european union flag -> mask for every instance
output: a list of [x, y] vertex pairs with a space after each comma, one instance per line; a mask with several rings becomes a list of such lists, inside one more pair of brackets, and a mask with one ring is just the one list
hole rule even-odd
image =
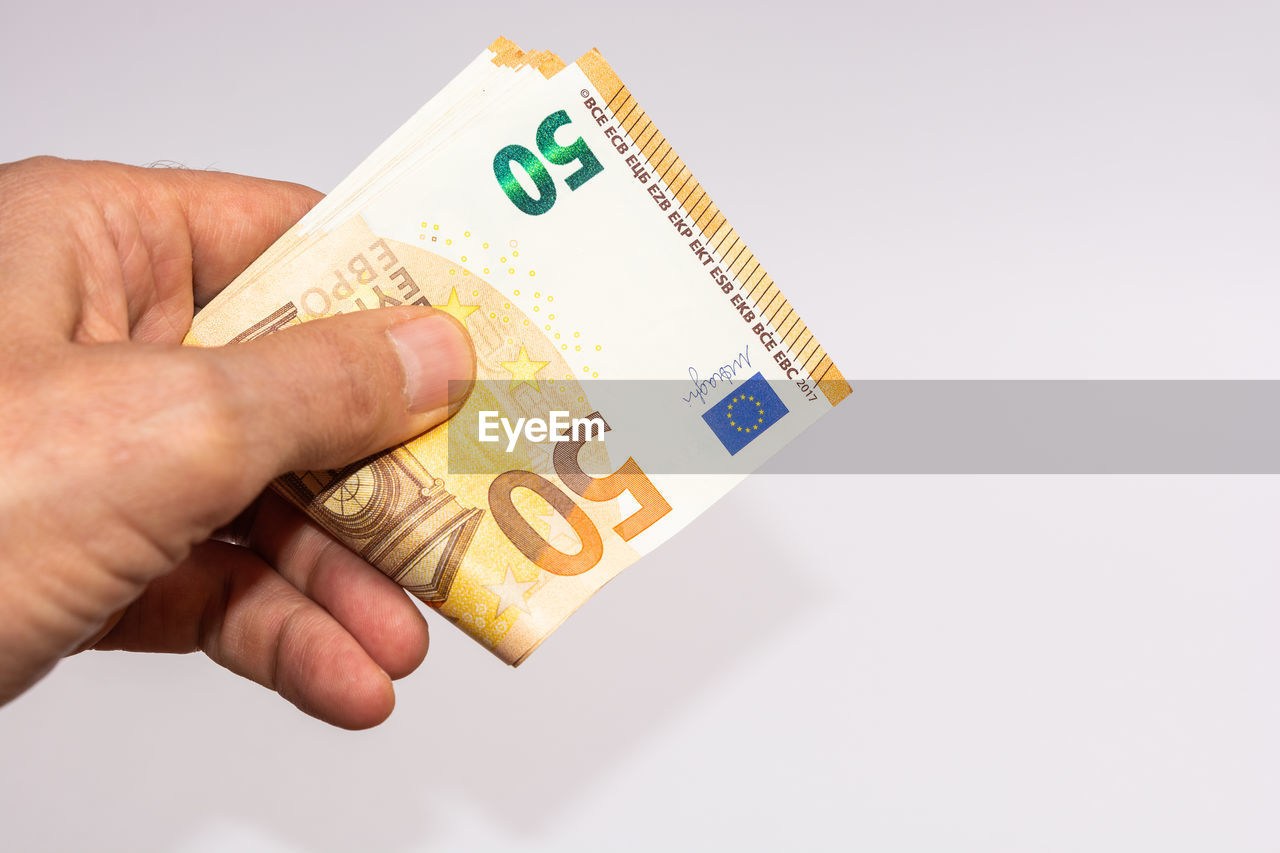
[[729, 453], [734, 455], [788, 413], [788, 409], [760, 372], [742, 383], [701, 416]]

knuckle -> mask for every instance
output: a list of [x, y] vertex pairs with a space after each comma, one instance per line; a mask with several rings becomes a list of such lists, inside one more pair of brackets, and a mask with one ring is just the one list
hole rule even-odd
[[5, 178], [18, 188], [53, 195], [63, 194], [70, 191], [83, 192], [87, 175], [92, 172], [97, 164], [68, 160], [46, 155], [40, 155], [10, 164], [5, 167]]
[[189, 357], [173, 359], [165, 384], [166, 388], [176, 389], [181, 421], [179, 440], [190, 464], [205, 477], [213, 480], [232, 479], [238, 476], [236, 461], [247, 455], [251, 448], [250, 438], [247, 434], [245, 412], [234, 381], [215, 359]]
[[0, 166], [0, 181], [3, 187], [3, 196], [10, 204], [28, 202], [34, 199], [59, 197], [66, 194], [66, 190], [73, 181], [74, 163], [49, 156], [40, 156]]
[[[75, 161], [48, 156], [37, 156], [0, 167], [0, 212], [8, 223], [34, 222], [43, 226], [51, 216], [77, 234], [92, 230], [90, 224], [102, 218], [102, 199], [127, 194], [128, 190], [118, 179], [123, 167], [116, 164]], [[104, 195], [103, 189], [112, 190]]]
[[356, 336], [338, 328], [335, 324], [317, 330], [324, 353], [324, 369], [330, 374], [324, 388], [337, 408], [334, 427], [345, 431], [344, 442], [369, 451], [374, 450], [384, 431], [388, 406], [388, 388], [395, 380], [389, 379], [387, 358], [385, 352], [377, 347], [377, 336]]
[[50, 177], [58, 177], [66, 175], [73, 165], [70, 161], [48, 155], [38, 155], [8, 164], [4, 167], [6, 174], [25, 174], [29, 176]]

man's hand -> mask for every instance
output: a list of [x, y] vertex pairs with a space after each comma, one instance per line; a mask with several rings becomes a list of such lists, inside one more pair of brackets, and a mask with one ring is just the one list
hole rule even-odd
[[[306, 187], [225, 174], [40, 159], [0, 166], [0, 500], [0, 705], [25, 690], [66, 655], [85, 648], [204, 653], [223, 666], [273, 689], [311, 715], [350, 729], [378, 724], [395, 704], [391, 681], [415, 669], [427, 651], [427, 623], [402, 590], [264, 487], [286, 471], [339, 467], [419, 434], [450, 416], [463, 401], [449, 398], [448, 381], [474, 378], [474, 356], [465, 334], [449, 316], [418, 306], [370, 311], [307, 323], [253, 342], [212, 349], [180, 347], [196, 307], [207, 302], [322, 197]], [[209, 538], [239, 516], [244, 547]]]

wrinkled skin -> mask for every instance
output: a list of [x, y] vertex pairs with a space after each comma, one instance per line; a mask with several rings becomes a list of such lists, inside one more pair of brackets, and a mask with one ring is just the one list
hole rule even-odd
[[[392, 681], [419, 666], [429, 645], [426, 622], [403, 591], [264, 486], [285, 471], [338, 467], [418, 434], [457, 409], [440, 399], [425, 411], [409, 386], [434, 370], [433, 353], [416, 351], [416, 369], [406, 366], [396, 330], [410, 323], [439, 325], [442, 315], [418, 306], [371, 311], [308, 323], [250, 343], [211, 349], [179, 347], [197, 307], [207, 302], [321, 197], [303, 186], [223, 174], [41, 159], [0, 166], [0, 395], [0, 456], [0, 704], [25, 691], [66, 655], [88, 648], [182, 653], [200, 650], [221, 665], [277, 691], [304, 711], [338, 726], [361, 729], [384, 720], [395, 705]], [[454, 367], [472, 353], [456, 326], [438, 345]], [[237, 519], [238, 545], [210, 537]]]

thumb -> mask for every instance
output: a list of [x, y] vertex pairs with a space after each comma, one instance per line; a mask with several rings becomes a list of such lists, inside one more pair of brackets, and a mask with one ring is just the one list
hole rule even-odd
[[475, 353], [462, 326], [450, 315], [425, 307], [405, 306], [340, 315], [301, 324], [257, 340], [203, 351], [231, 381], [226, 386], [233, 415], [230, 438], [237, 456], [250, 464], [245, 472], [257, 487], [285, 472], [339, 467], [405, 441], [441, 423], [463, 406], [475, 376]]

